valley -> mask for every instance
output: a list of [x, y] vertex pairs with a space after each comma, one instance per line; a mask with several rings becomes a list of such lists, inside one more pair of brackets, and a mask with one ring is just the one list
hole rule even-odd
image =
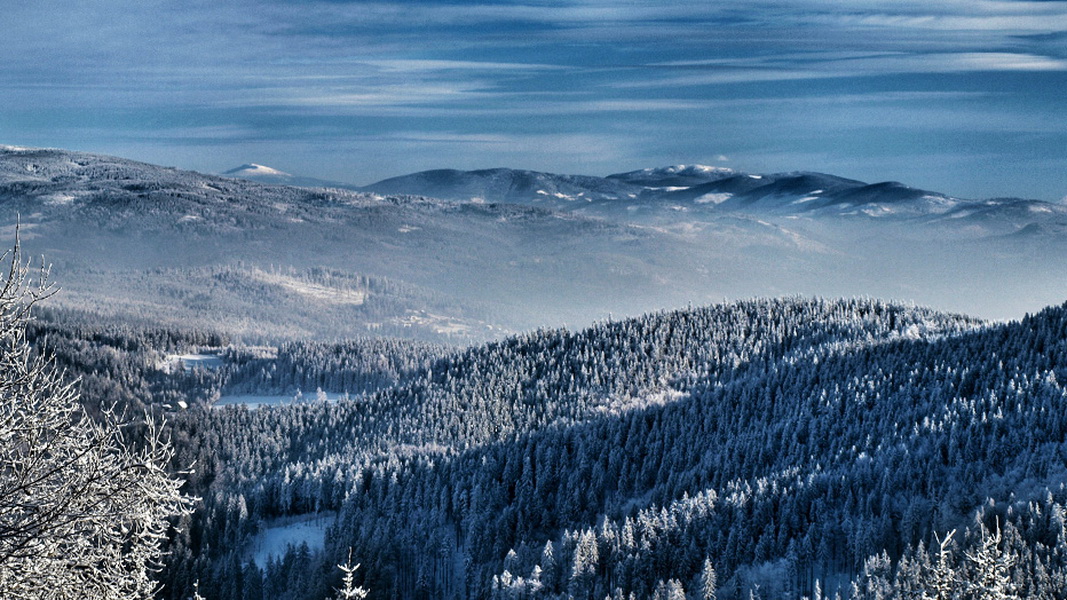
[[[163, 420], [175, 452], [170, 466], [200, 503], [168, 537], [159, 599], [186, 600], [194, 589], [211, 600], [319, 600], [338, 587], [345, 556], [361, 564], [358, 582], [377, 596], [409, 599], [846, 597], [883, 600], [946, 584], [975, 599], [976, 554], [995, 534], [1007, 582], [1023, 596], [1054, 597], [1067, 576], [1066, 489], [1067, 306], [1058, 267], [1066, 210], [1059, 205], [1018, 199], [963, 200], [892, 184], [868, 184], [815, 173], [760, 175], [703, 167], [652, 169], [599, 178], [500, 170], [419, 174], [359, 190], [262, 184], [59, 150], [7, 149], [0, 158], [0, 206], [9, 240], [50, 261], [61, 291], [36, 311], [26, 337], [77, 385], [89, 415], [117, 410]], [[859, 289], [906, 294], [943, 307], [848, 296]], [[951, 578], [930, 550], [954, 530]]]
[[94, 1], [6, 2], [0, 22], [0, 600], [1067, 600], [1067, 43], [1065, 0], [675, 2], [419, 0]]

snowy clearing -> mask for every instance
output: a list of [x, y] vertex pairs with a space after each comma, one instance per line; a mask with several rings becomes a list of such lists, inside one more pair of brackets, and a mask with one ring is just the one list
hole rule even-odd
[[[434, 333], [449, 335], [466, 334], [471, 331], [470, 325], [446, 316], [434, 314], [420, 310], [408, 312], [404, 317], [395, 317], [388, 321], [394, 325], [405, 327], [423, 327], [431, 329]], [[535, 257], [534, 263], [539, 262]]]
[[315, 391], [296, 395], [229, 395], [221, 396], [212, 407], [220, 408], [230, 406], [243, 405], [253, 410], [262, 406], [276, 406], [300, 403], [327, 402], [336, 402], [347, 397], [347, 394]]
[[252, 560], [261, 568], [265, 568], [271, 557], [281, 559], [289, 546], [298, 546], [305, 542], [311, 551], [323, 549], [325, 530], [335, 517], [335, 513], [318, 513], [313, 515], [276, 519], [268, 522], [252, 541], [249, 550]]
[[59, 194], [54, 194], [42, 196], [41, 199], [46, 205], [53, 206], [64, 206], [71, 205], [79, 196], [72, 193], [57, 193]]
[[720, 204], [730, 199], [733, 195], [729, 193], [710, 193], [701, 196], [695, 199], [695, 202], [699, 204], [708, 204], [708, 203], [716, 205]]
[[194, 368], [217, 369], [223, 365], [223, 360], [219, 355], [206, 353], [198, 353], [194, 354], [176, 354], [166, 355], [157, 368], [167, 373], [172, 373], [180, 368], [187, 370]]
[[363, 305], [367, 295], [365, 291], [330, 287], [301, 280], [296, 278], [274, 273], [270, 273], [259, 270], [254, 270], [251, 275], [257, 280], [267, 284], [276, 285], [309, 299], [332, 304], [346, 305]]

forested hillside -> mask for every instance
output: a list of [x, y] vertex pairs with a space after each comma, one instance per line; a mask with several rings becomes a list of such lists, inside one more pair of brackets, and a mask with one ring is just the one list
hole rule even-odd
[[[78, 379], [84, 403], [92, 411], [113, 406], [135, 414], [147, 409], [158, 412], [185, 406], [207, 406], [224, 394], [259, 393], [294, 396], [324, 388], [354, 395], [393, 386], [426, 371], [430, 362], [451, 352], [442, 346], [411, 341], [385, 338], [361, 338], [338, 342], [287, 342], [277, 346], [236, 346], [226, 334], [202, 330], [168, 328], [146, 321], [111, 321], [97, 314], [71, 310], [38, 309], [37, 319], [28, 323], [27, 338], [36, 347], [44, 350], [71, 380]], [[194, 355], [218, 359], [212, 367], [185, 366], [180, 357]]]
[[[543, 330], [464, 350], [381, 340], [240, 347], [210, 334], [129, 328], [105, 331], [43, 318], [35, 334], [97, 393], [199, 398], [180, 411], [172, 401], [151, 406], [167, 413], [180, 467], [195, 464], [188, 491], [204, 498], [195, 515], [180, 522], [162, 578], [164, 598], [188, 598], [196, 581], [205, 599], [326, 598], [341, 581], [337, 566], [353, 551], [357, 581], [378, 598], [512, 598], [697, 597], [712, 589], [719, 598], [828, 596], [905, 597], [946, 585], [962, 598], [983, 598], [977, 580], [1029, 597], [1062, 598], [1067, 580], [1067, 445], [1067, 397], [1060, 382], [1067, 376], [1067, 304], [1004, 325], [869, 300], [836, 301], [789, 299], [694, 308], [599, 324], [585, 331]], [[323, 541], [269, 556], [254, 551], [265, 533], [303, 518], [326, 524]], [[305, 402], [262, 408], [210, 408], [220, 393], [291, 393], [303, 389]], [[217, 368], [161, 370], [157, 361], [174, 353], [209, 352], [222, 357]], [[317, 389], [347, 394], [341, 401], [315, 401]], [[943, 555], [937, 544], [954, 530]]]
[[[403, 597], [472, 597], [527, 592], [601, 598], [618, 588], [645, 598], [661, 580], [675, 579], [691, 590], [706, 559], [711, 559], [726, 597], [753, 584], [786, 586], [793, 594], [811, 593], [816, 579], [842, 586], [870, 556], [884, 549], [896, 557], [935, 532], [967, 521], [986, 499], [975, 474], [1004, 466], [964, 465], [948, 437], [939, 445], [930, 442], [956, 397], [976, 401], [994, 384], [969, 367], [987, 347], [1018, 339], [1003, 327], [984, 327], [972, 320], [870, 301], [837, 302], [790, 300], [745, 303], [656, 314], [577, 332], [542, 331], [439, 358], [422, 377], [348, 402], [252, 411], [237, 409], [184, 413], [173, 423], [185, 460], [201, 465], [195, 484], [206, 504], [175, 543], [175, 561], [164, 577], [177, 596], [196, 579], [217, 597], [322, 598], [347, 547], [364, 566], [364, 584], [379, 594]], [[256, 566], [246, 550], [257, 530], [279, 516], [335, 512], [323, 552], [296, 549], [283, 560]], [[1023, 365], [1050, 366], [1004, 345], [999, 356], [1014, 356], [1002, 379], [1029, 388], [1048, 385]], [[948, 490], [952, 477], [930, 481], [926, 461], [935, 455], [944, 470], [972, 473]], [[953, 505], [930, 511], [951, 490]]]

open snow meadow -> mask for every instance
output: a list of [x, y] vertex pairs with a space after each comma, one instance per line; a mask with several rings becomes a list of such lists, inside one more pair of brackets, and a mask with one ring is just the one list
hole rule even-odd
[[297, 393], [290, 395], [256, 395], [246, 394], [221, 396], [212, 406], [219, 408], [238, 405], [253, 409], [265, 406], [283, 406], [295, 404], [305, 404], [315, 402], [337, 402], [343, 398], [347, 401], [352, 401], [344, 394], [319, 392], [306, 396], [302, 393]]
[[332, 522], [334, 514], [313, 514], [309, 516], [281, 518], [265, 523], [249, 544], [252, 562], [262, 569], [266, 569], [271, 561], [277, 561], [283, 559], [286, 553], [305, 545], [309, 551], [319, 552], [323, 550], [327, 526]]

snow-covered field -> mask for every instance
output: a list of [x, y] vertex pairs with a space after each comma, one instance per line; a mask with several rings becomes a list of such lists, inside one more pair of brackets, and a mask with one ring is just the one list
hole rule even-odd
[[231, 395], [221, 396], [213, 407], [223, 407], [233, 405], [243, 405], [251, 409], [267, 406], [301, 403], [310, 403], [323, 401], [334, 402], [342, 399], [345, 395], [336, 393], [315, 391], [298, 395]]
[[306, 543], [310, 550], [323, 549], [325, 530], [335, 517], [335, 513], [331, 512], [272, 520], [255, 536], [249, 549], [252, 559], [260, 568], [264, 568], [271, 557], [278, 559], [283, 557], [288, 547]]
[[180, 368], [186, 370], [194, 368], [216, 369], [223, 365], [223, 360], [218, 354], [196, 353], [198, 354], [167, 355], [162, 362], [157, 367], [168, 373], [172, 373], [176, 371]]
[[308, 282], [297, 278], [269, 272], [257, 269], [252, 271], [252, 276], [259, 281], [272, 285], [277, 285], [302, 296], [306, 299], [331, 304], [361, 306], [365, 301], [368, 293], [362, 290], [338, 288]]

